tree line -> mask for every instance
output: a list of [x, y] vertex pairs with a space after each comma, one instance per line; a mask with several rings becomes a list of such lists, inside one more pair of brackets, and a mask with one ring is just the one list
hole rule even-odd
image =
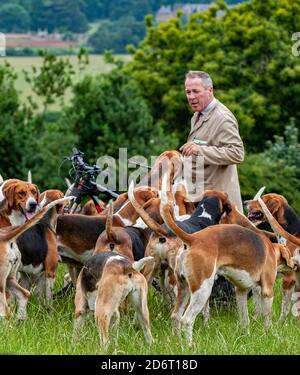
[[[88, 43], [94, 52], [101, 53], [109, 49], [116, 53], [122, 53], [127, 52], [126, 48], [129, 43], [135, 46], [145, 37], [146, 30], [144, 22], [144, 17], [148, 14], [153, 14], [163, 5], [169, 5], [173, 6], [178, 1], [168, 0], [52, 0], [0, 0], [0, 32], [6, 32], [23, 33], [31, 31], [46, 30], [50, 33], [57, 32], [64, 34], [66, 39], [72, 38], [72, 33], [82, 33], [89, 32], [91, 36]], [[22, 49], [24, 54], [31, 54], [34, 50], [35, 49]], [[201, 1], [192, 0], [185, 1], [181, 3], [197, 3]], [[97, 25], [96, 30], [92, 29], [91, 23], [97, 21]], [[210, 0], [201, 0], [202, 3], [210, 3]], [[18, 53], [10, 49], [9, 53], [14, 54]], [[235, 0], [228, 1], [234, 4]]]
[[[263, 2], [252, 0], [228, 11], [221, 19], [216, 17], [217, 10], [227, 5], [221, 2], [208, 11], [194, 16], [186, 23], [182, 23], [180, 15], [166, 23], [154, 25], [151, 16], [147, 20], [147, 34], [139, 48], [132, 48], [132, 61], [126, 65], [114, 60], [115, 68], [110, 73], [91, 76], [82, 74], [82, 79], [74, 84], [72, 68], [58, 57], [44, 52], [44, 65], [28, 78], [34, 92], [38, 93], [43, 100], [43, 107], [38, 109], [30, 96], [26, 103], [21, 103], [15, 84], [16, 77], [11, 67], [1, 65], [0, 70], [0, 140], [1, 173], [6, 177], [25, 177], [27, 169], [32, 169], [35, 181], [44, 188], [65, 186], [63, 179], [68, 173], [68, 167], [65, 163], [58, 174], [58, 166], [75, 145], [85, 153], [88, 160], [94, 163], [99, 156], [108, 154], [118, 158], [118, 147], [128, 147], [129, 156], [140, 154], [145, 156], [156, 155], [167, 149], [177, 149], [185, 140], [189, 132], [191, 115], [184, 93], [184, 77], [187, 70], [204, 70], [210, 73], [215, 83], [215, 94], [237, 117], [246, 152], [245, 162], [239, 166], [241, 188], [244, 199], [252, 197], [261, 186], [266, 185], [267, 190], [283, 194], [300, 213], [300, 148], [299, 144], [300, 78], [300, 59], [292, 54], [292, 33], [300, 29], [300, 0], [267, 0]], [[63, 99], [65, 90], [72, 88], [73, 96], [70, 104], [61, 106], [60, 111], [50, 112], [50, 104]], [[79, 58], [84, 73], [85, 56], [83, 52]]]

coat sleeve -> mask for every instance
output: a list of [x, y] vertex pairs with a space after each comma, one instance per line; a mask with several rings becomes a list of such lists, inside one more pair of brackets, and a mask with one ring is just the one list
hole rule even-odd
[[205, 165], [224, 165], [237, 164], [241, 163], [244, 159], [244, 150], [243, 143], [239, 135], [237, 123], [230, 119], [225, 119], [220, 125], [217, 130], [216, 135], [216, 139], [214, 143], [217, 143], [217, 145], [200, 145], [199, 148], [198, 155], [203, 156]]

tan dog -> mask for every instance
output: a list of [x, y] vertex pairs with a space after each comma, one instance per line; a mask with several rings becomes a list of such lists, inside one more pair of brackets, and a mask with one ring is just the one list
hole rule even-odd
[[185, 245], [177, 257], [175, 273], [178, 284], [178, 294], [175, 308], [172, 315], [173, 319], [183, 327], [187, 328], [189, 343], [192, 343], [192, 335], [194, 322], [197, 316], [206, 305], [212, 290], [215, 274], [221, 274], [231, 281], [236, 287], [236, 293], [237, 305], [241, 324], [248, 331], [249, 321], [247, 303], [247, 294], [251, 288], [255, 294], [258, 286], [261, 290], [262, 311], [266, 328], [271, 325], [271, 311], [273, 299], [273, 287], [277, 272], [277, 255], [270, 241], [265, 241], [266, 237], [246, 228], [232, 224], [221, 224], [209, 227], [193, 234], [188, 234], [175, 224], [171, 214], [172, 206], [168, 200], [166, 194], [162, 195], [161, 214], [170, 229], [183, 241]]
[[[57, 214], [62, 213], [67, 201], [63, 203], [58, 204], [49, 211], [44, 219], [40, 221], [38, 225], [32, 228], [18, 239], [17, 243], [22, 256], [22, 261], [19, 270], [21, 277], [20, 284], [29, 290], [33, 285], [36, 286], [35, 291], [40, 300], [48, 304], [52, 302], [52, 297], [57, 266], [58, 266], [59, 256], [57, 248], [56, 229]], [[40, 200], [39, 205], [42, 207], [57, 199], [62, 199], [65, 195], [59, 190], [47, 190], [40, 194]]]
[[[300, 246], [300, 219], [283, 195], [272, 193], [270, 194], [266, 194], [261, 198], [266, 207], [264, 211], [259, 202], [260, 201], [254, 199], [247, 202], [248, 217], [255, 225], [259, 225], [262, 222], [269, 221], [275, 232], [282, 236], [288, 240], [287, 245], [291, 254], [295, 254], [297, 250], [297, 246]], [[300, 278], [299, 273], [287, 272], [289, 273], [283, 274], [282, 289], [283, 287], [283, 298], [281, 314], [281, 321], [285, 320], [290, 311], [292, 295], [295, 289], [296, 281], [297, 277], [299, 277], [297, 291], [299, 291], [300, 283]], [[269, 220], [267, 217], [266, 209], [270, 211]]]
[[[282, 285], [283, 295], [281, 309], [281, 313], [280, 320], [283, 321], [286, 317], [290, 309], [291, 298], [293, 291], [293, 283], [287, 283], [286, 281], [291, 279], [290, 275], [293, 276], [294, 272], [291, 272], [294, 266], [294, 262], [293, 255], [290, 251], [289, 247], [278, 243], [272, 243], [271, 245], [274, 249], [276, 254], [277, 260], [277, 267], [278, 272], [282, 273], [284, 279]], [[245, 216], [238, 211], [234, 204], [231, 211], [227, 215], [222, 218], [221, 223], [232, 224], [237, 224], [246, 227], [263, 236], [266, 236], [265, 242], [269, 242], [275, 238], [269, 233], [265, 231], [259, 229]], [[284, 272], [287, 264], [291, 268]]]
[[168, 190], [170, 190], [173, 183], [178, 180], [182, 179], [183, 158], [181, 153], [175, 150], [168, 150], [159, 155], [156, 159], [151, 169], [148, 173], [140, 182], [137, 186], [149, 186], [157, 188], [158, 190], [162, 190], [162, 179], [164, 175], [168, 175]]
[[92, 201], [94, 200], [89, 200], [82, 208], [80, 213], [84, 215], [92, 216], [99, 215], [104, 210], [106, 205], [105, 204], [102, 200], [99, 200], [99, 201], [101, 212], [98, 212], [94, 202]]
[[17, 318], [20, 320], [24, 320], [26, 316], [26, 307], [29, 295], [30, 295], [29, 291], [21, 287], [17, 281], [16, 274], [20, 264], [21, 256], [18, 248], [15, 244], [14, 240], [18, 238], [23, 233], [39, 222], [44, 217], [48, 210], [58, 204], [63, 203], [66, 199], [70, 200], [72, 198], [65, 198], [62, 200], [54, 201], [35, 215], [25, 223], [17, 227], [13, 226], [1, 228], [0, 233], [0, 317], [9, 317], [10, 313], [6, 298], [6, 292], [11, 293], [15, 296], [18, 304]]
[[[107, 214], [106, 209], [102, 214], [95, 216], [88, 216], [79, 214], [59, 215], [57, 222], [58, 247], [59, 253], [62, 258], [63, 262], [74, 264], [74, 261], [80, 265], [92, 256], [98, 237], [105, 229]], [[133, 225], [137, 220], [139, 216], [128, 199], [127, 192], [117, 199], [114, 203], [113, 225], [123, 227]], [[143, 205], [148, 201], [158, 197], [158, 193], [157, 189], [146, 187], [136, 188], [137, 200]], [[70, 273], [75, 286], [77, 275], [78, 267], [73, 269]]]
[[[174, 294], [172, 290], [175, 287], [166, 282], [165, 270], [167, 270], [171, 277], [175, 267], [176, 256], [180, 247], [182, 246], [182, 241], [169, 230], [166, 225], [160, 225], [151, 218], [136, 201], [132, 190], [132, 186], [130, 186], [128, 193], [131, 202], [139, 214], [147, 224], [153, 231], [150, 237], [145, 254], [147, 256], [153, 256], [155, 260], [155, 267], [150, 281], [155, 277], [159, 276], [160, 280], [160, 286], [165, 296], [174, 299]], [[185, 216], [182, 221], [181, 217], [177, 217], [176, 223], [189, 234], [200, 230], [210, 225], [218, 224], [221, 216], [227, 209], [229, 203], [227, 193], [210, 190], [203, 193], [201, 200], [192, 215]], [[177, 207], [176, 194], [173, 200], [173, 193], [172, 195], [172, 206]]]
[[25, 223], [25, 221], [30, 219], [34, 215], [36, 211], [38, 206], [39, 196], [39, 191], [36, 185], [31, 183], [16, 179], [9, 179], [4, 181], [0, 187], [0, 227], [4, 227], [10, 225], [19, 225]]
[[127, 257], [114, 252], [104, 252], [93, 256], [88, 260], [79, 275], [76, 286], [75, 305], [75, 318], [74, 327], [76, 331], [83, 327], [88, 308], [95, 311], [95, 317], [100, 333], [101, 340], [104, 346], [108, 345], [109, 335], [109, 329], [112, 322], [119, 320], [119, 306], [127, 297], [134, 307], [139, 321], [142, 327], [146, 340], [149, 344], [153, 341], [150, 329], [149, 314], [147, 302], [147, 294], [148, 288], [146, 280], [140, 272], [144, 266], [154, 263], [152, 257], [144, 258], [137, 262], [134, 262]]
[[[49, 203], [54, 201], [55, 200], [60, 199], [64, 197], [64, 193], [61, 191], [57, 189], [48, 189], [50, 190], [46, 190], [40, 194], [39, 199], [39, 203], [40, 207], [43, 207]], [[58, 213], [62, 213], [65, 205], [57, 205], [56, 207], [58, 211], [56, 212]]]

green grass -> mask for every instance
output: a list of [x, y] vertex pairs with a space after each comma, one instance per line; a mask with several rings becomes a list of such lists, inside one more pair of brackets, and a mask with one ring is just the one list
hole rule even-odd
[[[35, 298], [31, 298], [28, 307], [28, 316], [26, 322], [18, 323], [13, 317], [11, 320], [2, 322], [0, 346], [0, 353], [21, 354], [223, 354], [300, 354], [300, 328], [299, 321], [290, 315], [285, 323], [279, 323], [281, 296], [280, 288], [281, 280], [277, 280], [272, 316], [274, 325], [268, 332], [264, 330], [262, 320], [256, 321], [252, 318], [253, 311], [252, 300], [249, 301], [250, 323], [250, 335], [244, 335], [237, 324], [237, 314], [234, 307], [211, 308], [211, 316], [207, 327], [203, 329], [201, 317], [197, 318], [194, 333], [194, 346], [190, 349], [185, 342], [172, 333], [170, 316], [171, 308], [166, 305], [151, 287], [148, 306], [149, 305], [152, 333], [155, 340], [151, 347], [144, 342], [142, 331], [134, 328], [133, 323], [133, 311], [129, 310], [128, 314], [121, 313], [120, 325], [117, 331], [113, 331], [111, 344], [106, 352], [101, 348], [97, 329], [92, 315], [87, 322], [81, 334], [77, 337], [73, 336], [73, 319], [74, 309], [73, 296], [69, 296], [55, 300], [52, 307], [48, 309], [39, 305]], [[62, 267], [57, 281], [56, 290], [61, 286]]]
[[[32, 93], [30, 85], [25, 80], [23, 70], [26, 70], [30, 75], [32, 71], [31, 67], [34, 66], [38, 68], [42, 66], [43, 57], [6, 57], [4, 58], [0, 58], [0, 65], [5, 63], [5, 61], [9, 62], [17, 74], [16, 89], [19, 91], [22, 102], [26, 102], [28, 96], [32, 95], [33, 99], [41, 106], [42, 100]], [[104, 61], [103, 55], [89, 55], [89, 63], [83, 72], [79, 71], [78, 61], [76, 56], [60, 56], [58, 58], [69, 59], [73, 66], [75, 71], [74, 82], [76, 82], [80, 79], [82, 75], [87, 74], [95, 75], [96, 74], [109, 72], [114, 65], [108, 64]], [[70, 90], [67, 90], [64, 100], [66, 105], [71, 100], [72, 95]], [[126, 62], [130, 60], [131, 56], [129, 55], [116, 55], [116, 57]], [[61, 108], [58, 102], [49, 108], [53, 110], [58, 110]]]

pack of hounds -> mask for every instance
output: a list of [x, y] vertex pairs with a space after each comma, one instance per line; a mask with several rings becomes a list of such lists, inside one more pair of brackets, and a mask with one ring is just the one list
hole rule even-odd
[[[1, 180], [0, 194], [0, 318], [11, 316], [11, 304], [16, 303], [16, 319], [26, 320], [26, 306], [31, 293], [36, 293], [41, 303], [51, 304], [57, 267], [62, 262], [67, 264], [69, 272], [66, 277], [76, 286], [75, 297], [74, 331], [82, 332], [88, 312], [93, 310], [102, 345], [106, 347], [110, 343], [111, 325], [117, 325], [120, 315], [120, 306], [125, 314], [129, 304], [135, 309], [135, 321], [139, 323], [149, 344], [153, 343], [148, 306], [148, 289], [155, 281], [159, 286], [160, 293], [166, 304], [172, 308], [172, 321], [175, 333], [186, 337], [190, 345], [193, 341], [193, 328], [196, 317], [202, 312], [204, 325], [209, 320], [209, 304], [218, 280], [222, 277], [229, 281], [234, 291], [240, 324], [245, 331], [249, 332], [249, 319], [247, 303], [248, 295], [252, 292], [255, 320], [262, 316], [266, 328], [270, 328], [275, 279], [282, 274], [282, 287], [281, 320], [285, 320], [290, 312], [293, 292], [299, 283], [300, 257], [300, 219], [284, 197], [277, 194], [263, 194], [262, 188], [252, 200], [246, 202], [248, 217], [237, 210], [236, 206], [229, 201], [226, 192], [209, 190], [203, 192], [197, 203], [189, 199], [187, 187], [180, 173], [183, 159], [178, 151], [166, 151], [159, 156], [146, 177], [135, 187], [131, 184], [128, 191], [120, 195], [114, 202], [110, 202], [102, 213], [98, 214], [89, 201], [78, 214], [65, 214], [64, 207], [70, 204], [72, 197], [65, 197], [61, 191], [53, 189], [40, 193], [38, 187], [31, 182], [14, 179]], [[274, 231], [270, 232], [258, 228], [261, 222], [268, 222]], [[160, 175], [162, 162], [168, 168]]]

